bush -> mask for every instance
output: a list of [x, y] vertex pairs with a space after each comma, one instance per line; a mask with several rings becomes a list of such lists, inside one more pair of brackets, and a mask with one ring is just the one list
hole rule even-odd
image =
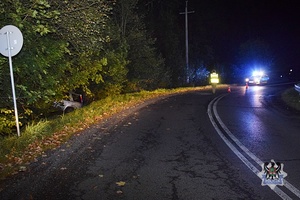
[[13, 133], [14, 128], [15, 130], [16, 124], [14, 114], [14, 110], [4, 109], [6, 108], [1, 108], [0, 111], [0, 135], [3, 136], [7, 136]]

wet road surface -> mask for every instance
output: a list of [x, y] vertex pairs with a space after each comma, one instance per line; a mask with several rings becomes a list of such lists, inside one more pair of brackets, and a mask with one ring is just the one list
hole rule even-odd
[[[288, 107], [281, 105], [278, 92], [286, 86], [275, 86], [251, 86], [248, 90], [237, 88], [235, 92], [223, 98], [218, 104], [218, 111], [220, 116], [227, 127], [233, 134], [246, 148], [263, 162], [270, 162], [271, 159], [284, 164], [284, 171], [288, 173], [288, 176], [284, 179], [289, 182], [285, 185], [293, 185], [287, 189], [283, 186], [283, 191], [287, 193], [292, 199], [300, 199], [300, 167], [300, 136], [300, 112], [291, 112]], [[257, 169], [261, 169], [261, 167], [255, 163]], [[289, 191], [290, 189], [294, 190], [293, 192]], [[294, 196], [295, 192], [298, 197]]]

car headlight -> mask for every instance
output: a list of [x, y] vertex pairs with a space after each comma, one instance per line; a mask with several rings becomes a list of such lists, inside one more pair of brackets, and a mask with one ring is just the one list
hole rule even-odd
[[256, 83], [260, 83], [260, 79], [259, 78], [255, 78], [254, 80]]

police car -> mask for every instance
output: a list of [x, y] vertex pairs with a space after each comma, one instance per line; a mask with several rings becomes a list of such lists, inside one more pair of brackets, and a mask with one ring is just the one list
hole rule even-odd
[[259, 71], [261, 72], [253, 72], [253, 75], [249, 78], [246, 79], [246, 83], [255, 85], [266, 84], [268, 83], [269, 77], [269, 76], [265, 74], [266, 73]]

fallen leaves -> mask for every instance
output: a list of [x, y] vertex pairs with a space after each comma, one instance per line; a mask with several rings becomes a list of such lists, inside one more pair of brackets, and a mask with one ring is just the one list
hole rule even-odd
[[19, 169], [20, 172], [24, 172], [27, 171], [27, 167], [25, 166], [20, 166]]
[[[14, 168], [19, 171], [25, 171], [28, 169], [25, 169], [23, 165], [33, 161], [35, 162], [37, 161], [36, 157], [40, 156], [45, 157], [47, 156], [44, 151], [48, 149], [53, 149], [58, 147], [64, 142], [66, 137], [67, 137], [67, 133], [63, 132], [58, 132], [49, 137], [46, 137], [40, 140], [37, 139], [26, 147], [21, 154], [16, 152], [18, 151], [14, 147], [9, 154], [5, 155], [6, 159], [7, 159], [3, 168], [5, 167]], [[63, 148], [61, 151], [65, 151]]]
[[[121, 181], [117, 182], [116, 181], [116, 185], [120, 187], [124, 187], [126, 183], [127, 182]], [[121, 195], [123, 194], [123, 191], [120, 189], [119, 188], [116, 192], [116, 194]]]
[[116, 182], [117, 185], [121, 187], [125, 186], [126, 182], [122, 181], [118, 181], [120, 182]]
[[119, 190], [118, 190], [115, 192], [119, 195], [123, 194], [123, 191]]

